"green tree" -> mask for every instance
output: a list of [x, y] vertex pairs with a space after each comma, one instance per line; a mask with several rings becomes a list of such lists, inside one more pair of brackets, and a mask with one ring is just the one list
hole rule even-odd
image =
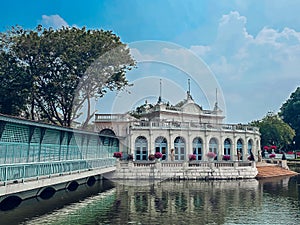
[[5, 114], [15, 115], [19, 115], [23, 111], [26, 109], [26, 105], [31, 87], [32, 87], [32, 81], [28, 75], [24, 70], [18, 63], [15, 58], [12, 57], [4, 52], [0, 52], [0, 113]]
[[86, 28], [64, 27], [55, 31], [52, 28], [46, 29], [39, 26], [34, 30], [25, 30], [19, 27], [14, 27], [8, 32], [2, 35], [2, 50], [15, 57], [20, 63], [33, 80], [33, 86], [29, 97], [30, 105], [26, 115], [32, 119], [40, 119], [64, 126], [71, 126], [72, 122], [80, 116], [80, 111], [85, 103], [87, 106], [86, 118], [82, 126], [86, 126], [95, 113], [91, 111], [90, 103], [91, 99], [101, 97], [109, 90], [122, 90], [129, 84], [126, 78], [126, 72], [134, 67], [135, 63], [130, 54], [128, 47], [119, 40], [121, 39], [110, 31], [98, 30], [87, 30]]
[[289, 99], [281, 106], [279, 115], [282, 117], [283, 121], [284, 121], [288, 124], [296, 131], [296, 135], [294, 139], [296, 144], [296, 148], [300, 148], [300, 87], [298, 87], [291, 95]]
[[284, 150], [288, 149], [295, 135], [295, 131], [277, 115], [269, 114], [261, 120], [252, 122], [251, 125], [254, 126], [259, 127], [261, 135], [261, 146], [271, 145], [275, 145], [280, 149], [284, 149]]

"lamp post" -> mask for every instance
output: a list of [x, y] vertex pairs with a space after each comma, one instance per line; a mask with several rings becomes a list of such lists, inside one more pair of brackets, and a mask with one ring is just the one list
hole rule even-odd
[[297, 158], [296, 154], [296, 150], [295, 152], [296, 148], [295, 145], [296, 143], [294, 139], [293, 144], [294, 156], [295, 160]]

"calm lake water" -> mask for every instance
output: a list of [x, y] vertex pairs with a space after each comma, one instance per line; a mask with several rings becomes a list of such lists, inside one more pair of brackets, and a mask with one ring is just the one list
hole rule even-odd
[[300, 225], [300, 175], [292, 177], [278, 178], [259, 180], [219, 181], [166, 181], [159, 183], [140, 182], [124, 183], [112, 183], [108, 181], [101, 181], [90, 187], [82, 185], [74, 192], [61, 191], [56, 193], [54, 197], [48, 200], [34, 199], [23, 201], [19, 207], [10, 211], [0, 212], [0, 225], [13, 224], [65, 224], [86, 224], [173, 224], [275, 224]]

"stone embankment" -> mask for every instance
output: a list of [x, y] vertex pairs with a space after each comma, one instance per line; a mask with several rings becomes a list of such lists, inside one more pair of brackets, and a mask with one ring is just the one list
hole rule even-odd
[[119, 161], [118, 160], [115, 173], [108, 179], [129, 180], [142, 180], [146, 179], [157, 180], [173, 179], [180, 180], [205, 180], [248, 179], [253, 179], [257, 174], [257, 169], [254, 162], [237, 162], [239, 161], [231, 162], [220, 162], [216, 161], [208, 162], [143, 162], [129, 162]]
[[257, 166], [258, 173], [256, 177], [257, 179], [261, 179], [265, 178], [283, 176], [293, 176], [299, 173], [292, 171], [287, 168], [284, 168], [276, 164], [262, 163], [257, 163], [256, 168]]

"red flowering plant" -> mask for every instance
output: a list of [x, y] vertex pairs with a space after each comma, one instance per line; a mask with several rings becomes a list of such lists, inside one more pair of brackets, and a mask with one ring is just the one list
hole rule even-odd
[[205, 155], [209, 158], [211, 158], [211, 159], [216, 157], [216, 153], [212, 152], [209, 152]]
[[270, 158], [272, 159], [275, 158], [276, 155], [274, 154], [270, 154], [269, 157]]
[[113, 157], [118, 158], [120, 159], [122, 156], [122, 152], [114, 152]]
[[163, 156], [161, 152], [156, 152], [154, 155], [156, 159], [159, 159], [163, 157], [161, 156]]
[[230, 155], [223, 155], [223, 160], [227, 161], [230, 160]]
[[262, 148], [266, 151], [270, 150], [269, 149], [269, 146], [265, 146]]
[[189, 158], [190, 161], [196, 160], [196, 155], [194, 154], [189, 154], [188, 158]]

